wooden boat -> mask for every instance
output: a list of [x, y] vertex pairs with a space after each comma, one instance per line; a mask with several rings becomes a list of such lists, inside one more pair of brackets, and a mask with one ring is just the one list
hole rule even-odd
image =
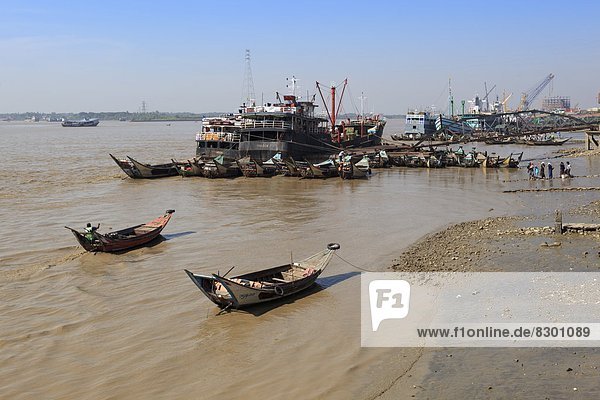
[[431, 154], [427, 159], [426, 164], [428, 169], [429, 168], [442, 168], [445, 166], [441, 159], [437, 157], [433, 154]]
[[175, 160], [171, 161], [176, 165], [177, 171], [182, 177], [199, 176], [203, 176], [203, 168], [205, 164], [204, 160], [195, 157], [191, 160], [192, 161], [188, 160], [182, 163]]
[[218, 306], [225, 309], [232, 308], [239, 308], [288, 296], [301, 291], [312, 285], [326, 267], [340, 245], [336, 243], [330, 243], [325, 250], [298, 262], [294, 262], [280, 266], [236, 276], [231, 278], [226, 278], [227, 272], [222, 276], [218, 274], [206, 275], [194, 274], [186, 269], [185, 272], [201, 291], [205, 295]]
[[522, 152], [518, 154], [516, 158], [513, 158], [513, 153], [510, 154], [510, 155], [499, 162], [499, 167], [504, 168], [518, 168], [518, 166], [522, 158], [523, 154], [523, 152]]
[[237, 164], [242, 174], [246, 177], [271, 177], [278, 173], [278, 167], [272, 159], [265, 163], [261, 163], [255, 160], [251, 156], [247, 156], [235, 161]]
[[353, 179], [366, 178], [370, 172], [370, 161], [367, 155], [361, 157], [359, 156], [345, 156], [343, 160], [339, 166], [339, 174], [342, 179]]
[[105, 234], [101, 234], [94, 230], [90, 233], [85, 232], [81, 232], [66, 226], [64, 227], [70, 230], [84, 249], [88, 251], [99, 252], [116, 252], [125, 250], [144, 245], [158, 237], [165, 226], [166, 226], [175, 210], [167, 210], [164, 215], [157, 218], [145, 224], [138, 225], [113, 232]]
[[480, 162], [481, 167], [486, 168], [498, 168], [500, 165], [500, 156], [491, 155], [489, 156], [484, 155]]
[[486, 139], [485, 138], [484, 142], [489, 145], [499, 145], [510, 144], [514, 144], [516, 143], [515, 139], [514, 139], [510, 137], [503, 138], [499, 137], [493, 138], [494, 137]]
[[152, 165], [141, 163], [128, 156], [127, 159], [119, 160], [111, 154], [109, 154], [110, 156], [121, 169], [130, 177], [134, 179], [148, 179], [165, 177], [178, 175], [176, 164], [172, 162], [167, 164], [162, 164]]
[[552, 138], [548, 139], [538, 140], [525, 140], [525, 144], [535, 146], [559, 146], [565, 143], [571, 139], [570, 136], [569, 138], [559, 139]]
[[300, 170], [300, 174], [302, 178], [319, 178], [323, 179], [339, 175], [336, 163], [333, 159], [328, 159], [318, 164], [313, 164], [307, 160], [305, 160], [306, 166]]
[[373, 155], [371, 160], [370, 165], [373, 168], [387, 168], [391, 167], [391, 163], [390, 158], [385, 150], [380, 150]]
[[240, 170], [238, 166], [235, 162], [235, 160], [226, 159], [223, 155], [219, 155], [210, 161], [206, 162], [203, 168], [203, 175], [208, 178], [214, 179], [215, 178], [228, 178], [235, 177], [240, 175]]

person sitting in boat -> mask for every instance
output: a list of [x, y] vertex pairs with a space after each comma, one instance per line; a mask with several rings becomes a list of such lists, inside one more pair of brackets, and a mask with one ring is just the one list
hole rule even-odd
[[464, 151], [463, 147], [461, 146], [460, 145], [456, 152], [457, 155], [463, 155], [465, 154]]
[[97, 229], [99, 229], [100, 224], [99, 224], [96, 226], [92, 226], [91, 223], [88, 222], [85, 229], [85, 236], [88, 241], [93, 242], [94, 240], [94, 234]]

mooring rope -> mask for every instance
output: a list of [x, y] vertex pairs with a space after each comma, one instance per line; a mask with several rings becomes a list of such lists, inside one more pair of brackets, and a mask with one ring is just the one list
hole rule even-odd
[[353, 264], [343, 258], [336, 253], [334, 253], [334, 255], [347, 264], [359, 270], [367, 272], [376, 272], [378, 271], [369, 270], [365, 268], [360, 267]]

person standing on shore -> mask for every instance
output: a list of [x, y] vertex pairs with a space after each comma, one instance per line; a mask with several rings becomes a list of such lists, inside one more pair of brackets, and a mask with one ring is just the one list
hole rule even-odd
[[541, 162], [540, 167], [540, 177], [541, 179], [545, 179], [545, 163], [543, 162]]
[[565, 166], [563, 162], [561, 160], [559, 167], [560, 177], [564, 179], [565, 175]]
[[548, 179], [553, 179], [553, 167], [551, 163], [549, 161], [547, 165], [548, 171]]
[[533, 171], [533, 175], [534, 179], [538, 178], [539, 176], [539, 168], [538, 166], [534, 164]]
[[571, 170], [571, 166], [569, 161], [567, 161], [565, 168], [565, 173], [567, 177], [572, 177]]
[[527, 167], [528, 175], [529, 175], [529, 179], [532, 180], [534, 178], [533, 173], [533, 163], [531, 162], [530, 161]]

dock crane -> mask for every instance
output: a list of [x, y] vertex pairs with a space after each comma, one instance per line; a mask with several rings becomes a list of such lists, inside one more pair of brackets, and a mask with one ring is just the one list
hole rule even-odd
[[493, 86], [488, 92], [487, 88], [487, 84], [488, 83], [484, 82], [485, 95], [482, 99], [481, 102], [486, 104], [486, 107], [485, 111], [488, 112], [489, 110], [489, 102], [488, 98], [491, 93], [496, 87], [496, 85], [493, 85]]
[[521, 101], [517, 111], [524, 111], [528, 110], [530, 106], [538, 95], [539, 95], [546, 86], [551, 82], [554, 77], [555, 76], [551, 73], [543, 79], [538, 85], [531, 89], [527, 92], [523, 92], [521, 97]]

